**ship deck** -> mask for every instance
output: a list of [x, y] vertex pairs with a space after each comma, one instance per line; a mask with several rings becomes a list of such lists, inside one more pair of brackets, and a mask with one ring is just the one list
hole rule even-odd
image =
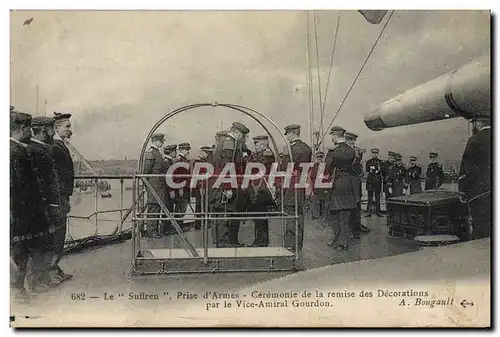
[[[69, 308], [73, 305], [85, 306], [103, 299], [104, 293], [120, 293], [127, 294], [131, 292], [155, 293], [189, 291], [194, 293], [204, 291], [228, 291], [251, 286], [258, 283], [286, 276], [292, 272], [215, 273], [217, 274], [149, 275], [130, 277], [132, 255], [132, 240], [91, 249], [83, 252], [66, 255], [59, 265], [68, 273], [74, 274], [74, 278], [58, 287], [29, 300], [11, 299], [11, 315], [43, 316], [45, 308]], [[385, 217], [373, 216], [369, 218], [362, 216], [362, 223], [372, 231], [353, 241], [349, 251], [337, 251], [327, 246], [331, 233], [329, 225], [320, 220], [306, 219], [305, 226], [304, 246], [302, 254], [302, 268], [308, 270], [321, 267], [357, 261], [377, 259], [416, 251], [420, 248], [415, 242], [403, 238], [389, 237]], [[152, 239], [142, 240], [142, 244], [150, 249], [181, 248], [179, 237], [168, 236], [161, 239]], [[277, 247], [281, 246], [281, 222], [273, 219], [270, 223], [270, 247]], [[241, 224], [239, 239], [241, 243], [249, 245], [253, 242], [253, 221], [247, 221]], [[93, 222], [89, 220], [79, 224], [70, 223], [70, 230], [72, 237], [78, 237], [78, 232], [85, 232], [81, 227], [85, 226], [87, 232], [93, 232]], [[193, 229], [184, 233], [191, 243], [197, 248], [201, 248], [202, 232]], [[142, 306], [159, 305], [150, 301], [121, 302], [121, 306], [130, 305], [131, 309]], [[101, 224], [111, 223], [110, 219], [111, 215], [103, 215], [96, 226], [102, 234]], [[72, 299], [73, 294], [83, 294], [87, 297], [84, 301]], [[92, 205], [92, 198], [88, 197], [88, 201], [80, 200], [80, 204], [87, 202]], [[108, 199], [98, 202], [112, 202]], [[250, 260], [244, 263], [254, 263]]]

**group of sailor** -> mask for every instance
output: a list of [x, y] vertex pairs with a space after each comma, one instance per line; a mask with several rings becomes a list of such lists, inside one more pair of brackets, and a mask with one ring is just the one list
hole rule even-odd
[[11, 255], [11, 285], [16, 290], [18, 295], [32, 295], [58, 286], [63, 282], [70, 280], [73, 276], [63, 271], [59, 265], [63, 252], [65, 242], [67, 223], [67, 215], [70, 210], [70, 197], [73, 193], [74, 179], [73, 159], [64, 141], [72, 136], [70, 119], [71, 115], [55, 113], [54, 117], [36, 117], [17, 111], [11, 105], [10, 110], [10, 233]]

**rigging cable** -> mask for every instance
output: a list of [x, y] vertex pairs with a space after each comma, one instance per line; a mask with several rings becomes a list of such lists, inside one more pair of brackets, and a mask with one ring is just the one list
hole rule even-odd
[[387, 20], [379, 34], [372, 47], [360, 69], [349, 89], [346, 94], [335, 114], [322, 137], [320, 141], [320, 144], [322, 144], [326, 135], [328, 134], [328, 130], [331, 126], [345, 103], [355, 84], [357, 80], [361, 74], [364, 68], [373, 52], [381, 37], [391, 19], [394, 12], [394, 10], [392, 10]]
[[[340, 20], [341, 11], [339, 11], [338, 14], [337, 22], [336, 27], [333, 44], [330, 61], [329, 71], [327, 79], [325, 93], [322, 105], [321, 115], [321, 119], [323, 119], [326, 104], [326, 100], [328, 95], [329, 84], [330, 82], [331, 74], [334, 58], [338, 33]], [[325, 132], [324, 131], [323, 128], [323, 124], [321, 128], [321, 133]], [[323, 151], [325, 150], [324, 147], [324, 143], [323, 146]]]
[[306, 71], [308, 91], [309, 106], [309, 110], [310, 116], [309, 120], [310, 126], [309, 124], [310, 131], [309, 129], [311, 140], [311, 144], [315, 143], [314, 142], [314, 100], [312, 92], [312, 87], [310, 57], [309, 53], [310, 51], [309, 22], [309, 13], [310, 12], [306, 11], [306, 57]]
[[[318, 40], [317, 27], [316, 12], [314, 11], [313, 10], [314, 26], [315, 43], [316, 55], [317, 75], [317, 79], [319, 95], [319, 106], [320, 114], [323, 109], [322, 104], [322, 94], [321, 85], [320, 70], [319, 49]], [[323, 114], [321, 114], [320, 117], [320, 135], [323, 131]], [[319, 145], [318, 143], [315, 147], [317, 146], [319, 149]]]

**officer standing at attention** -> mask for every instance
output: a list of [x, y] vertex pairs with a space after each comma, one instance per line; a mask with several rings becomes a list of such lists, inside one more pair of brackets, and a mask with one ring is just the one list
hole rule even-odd
[[11, 284], [19, 296], [29, 295], [24, 285], [26, 280], [29, 292], [40, 292], [48, 290], [48, 286], [43, 283], [43, 276], [50, 267], [50, 263], [46, 264], [40, 263], [47, 254], [47, 246], [50, 242], [51, 236], [49, 232], [50, 224], [47, 214], [46, 205], [43, 201], [42, 187], [41, 182], [42, 178], [37, 168], [33, 166], [32, 158], [27, 145], [30, 141], [31, 133], [31, 115], [10, 110], [10, 234], [11, 256], [17, 270], [12, 270]]
[[350, 145], [346, 144], [344, 136], [345, 132], [343, 128], [337, 126], [332, 128], [330, 132], [335, 147], [328, 152], [326, 163], [326, 171], [333, 185], [328, 195], [327, 204], [329, 214], [328, 219], [331, 224], [332, 230], [332, 237], [328, 245], [339, 250], [347, 250], [352, 235], [351, 220], [351, 214], [356, 211], [357, 205], [359, 201], [359, 189], [357, 183], [357, 177], [355, 177], [352, 169], [352, 165], [356, 156], [356, 151]]
[[[162, 211], [158, 201], [165, 202], [166, 198], [167, 185], [164, 174], [165, 175], [167, 171], [167, 163], [162, 154], [162, 147], [164, 144], [164, 133], [156, 133], [151, 136], [151, 144], [145, 155], [144, 170], [144, 174], [154, 174], [159, 176], [147, 178], [153, 190], [158, 195], [159, 201], [154, 197], [153, 192], [148, 189], [148, 213], [156, 213], [147, 216], [151, 218], [159, 218], [162, 212]], [[158, 220], [148, 220], [146, 224], [146, 229], [145, 236], [151, 238], [159, 238], [162, 236], [158, 231]]]
[[[205, 202], [202, 196], [206, 196], [206, 186], [205, 182], [198, 181], [194, 191], [196, 203], [195, 204], [195, 212], [198, 213], [205, 212]], [[193, 165], [204, 162], [207, 163], [211, 163], [213, 151], [211, 147], [207, 146], [203, 146], [199, 149], [201, 150], [200, 156], [196, 159], [194, 161]], [[195, 229], [201, 229], [201, 220], [196, 219], [195, 222]], [[199, 174], [203, 174], [205, 170], [201, 169]], [[201, 216], [197, 216], [197, 218], [201, 218]]]
[[345, 132], [344, 136], [346, 143], [350, 146], [355, 150], [356, 156], [354, 161], [352, 165], [353, 176], [355, 180], [358, 190], [359, 199], [358, 204], [356, 211], [351, 214], [351, 224], [353, 233], [355, 237], [359, 237], [360, 232], [368, 233], [369, 229], [361, 223], [361, 204], [362, 188], [363, 168], [361, 162], [364, 154], [363, 150], [355, 146], [355, 142], [358, 137], [356, 134], [349, 132]]
[[395, 152], [391, 151], [388, 151], [388, 158], [384, 163], [383, 168], [384, 186], [384, 190], [386, 203], [387, 203], [387, 199], [391, 197], [392, 196], [390, 190], [389, 184], [390, 176], [392, 169], [395, 164]]
[[[253, 156], [253, 161], [263, 164], [266, 168], [266, 173], [263, 178], [251, 182], [248, 192], [250, 196], [250, 201], [249, 210], [252, 212], [262, 212], [259, 216], [263, 216], [267, 214], [269, 207], [273, 205], [274, 201], [272, 195], [272, 191], [269, 190], [269, 186], [265, 179], [268, 177], [272, 165], [275, 161], [275, 156], [269, 145], [269, 137], [265, 135], [253, 137], [256, 151]], [[259, 219], [254, 221], [254, 241], [252, 246], [257, 247], [267, 247], [269, 244], [269, 234], [268, 219]]]
[[422, 185], [421, 180], [422, 168], [421, 166], [417, 164], [417, 157], [415, 156], [410, 156], [410, 163], [407, 171], [408, 175], [407, 179], [409, 186], [409, 193], [412, 194], [422, 193]]
[[[245, 144], [249, 130], [246, 126], [238, 122], [234, 122], [230, 130], [224, 139], [218, 142], [214, 156], [215, 175], [218, 176], [227, 163], [234, 163], [238, 175], [243, 175], [245, 170], [244, 163], [244, 154], [247, 148]], [[210, 205], [215, 211], [222, 212], [241, 212], [247, 208], [243, 201], [245, 200], [243, 191], [238, 187], [233, 189], [230, 185], [222, 184], [219, 188], [215, 189], [210, 188]], [[239, 220], [216, 221], [216, 225], [212, 227], [213, 231], [214, 241], [217, 247], [239, 247], [243, 246], [238, 239], [240, 223]]]
[[[32, 160], [32, 164], [40, 176], [42, 200], [40, 201], [45, 206], [52, 233], [55, 233], [55, 228], [59, 226], [63, 217], [60, 205], [61, 203], [61, 198], [60, 194], [61, 190], [56, 171], [52, 153], [53, 139], [55, 134], [54, 127], [55, 122], [53, 118], [47, 117], [34, 117], [31, 123], [33, 132], [33, 136], [28, 146], [28, 150], [31, 154]], [[62, 280], [58, 277], [49, 274], [52, 264], [55, 236], [52, 234], [44, 247], [45, 251], [44, 257], [42, 261], [34, 262], [37, 264], [43, 264], [45, 271], [44, 275], [40, 275], [49, 286], [60, 284]]]
[[[167, 172], [170, 167], [175, 161], [177, 146], [176, 144], [172, 144], [168, 145], [164, 145], [163, 150], [165, 165], [165, 172]], [[175, 191], [168, 186], [168, 184], [164, 184], [166, 185], [165, 198], [165, 205], [169, 212], [174, 212]], [[170, 221], [161, 221], [160, 229], [160, 233], [167, 235], [173, 234], [177, 233], [173, 226], [172, 226]]]
[[429, 155], [430, 160], [427, 168], [426, 177], [425, 190], [431, 190], [439, 188], [443, 184], [444, 180], [444, 173], [442, 167], [437, 161], [438, 154], [432, 151]]
[[63, 255], [65, 241], [67, 228], [67, 216], [70, 211], [70, 197], [73, 193], [74, 185], [74, 171], [73, 160], [70, 152], [65, 143], [72, 136], [72, 132], [70, 120], [71, 114], [54, 112], [55, 129], [54, 142], [52, 149], [52, 153], [56, 171], [60, 183], [61, 191], [61, 209], [63, 216], [59, 226], [56, 230], [55, 236], [56, 240], [54, 253], [55, 257], [52, 265], [53, 273], [53, 277], [58, 277], [65, 281], [69, 280], [74, 276], [64, 272], [58, 265]]
[[[369, 212], [366, 217], [371, 217], [375, 210], [376, 216], [382, 217], [380, 205], [381, 199], [380, 199], [383, 180], [383, 162], [378, 157], [379, 153], [379, 149], [375, 148], [371, 150], [372, 158], [366, 161], [365, 168], [367, 173], [366, 184], [366, 188], [368, 196], [368, 200], [367, 211]], [[372, 202], [375, 195], [375, 204]]]
[[472, 239], [477, 239], [490, 237], [491, 233], [491, 143], [491, 122], [489, 117], [477, 117], [471, 120], [473, 128], [473, 136], [469, 138], [464, 152], [462, 158], [460, 169], [459, 190], [464, 196], [468, 203], [473, 225]]
[[[314, 194], [312, 197], [312, 219], [323, 218], [325, 213], [325, 199], [328, 191], [324, 189], [314, 188], [313, 192]], [[315, 155], [315, 162], [311, 174], [311, 180], [314, 185], [317, 178], [319, 167], [320, 164], [324, 163], [324, 152], [318, 151]]]
[[[292, 158], [294, 165], [293, 178], [292, 176], [290, 187], [286, 187], [283, 198], [284, 211], [288, 214], [295, 215], [295, 195], [297, 195], [298, 217], [298, 233], [295, 232], [295, 219], [286, 219], [285, 236], [285, 247], [295, 252], [296, 242], [296, 234], [298, 237], [298, 248], [300, 252], [303, 246], [304, 228], [304, 208], [306, 196], [306, 189], [297, 189], [294, 185], [294, 181], [297, 182], [300, 178], [302, 171], [300, 167], [300, 163], [310, 163], [312, 159], [312, 149], [300, 139], [300, 125], [293, 124], [286, 127], [284, 133], [290, 145]], [[290, 161], [290, 156], [285, 156], [284, 161], [285, 169]]]
[[[179, 177], [176, 181], [177, 183], [186, 182], [186, 184], [184, 188], [177, 189], [175, 192], [174, 207], [175, 213], [185, 214], [189, 203], [190, 203], [190, 199], [189, 178], [186, 176], [189, 175], [190, 171], [189, 169], [178, 168], [176, 171], [177, 174], [182, 175], [187, 175], [184, 177]], [[191, 148], [190, 143], [185, 142], [178, 145], [178, 153], [175, 161], [178, 162], [190, 163], [189, 155]]]
[[398, 153], [395, 154], [396, 163], [392, 168], [389, 174], [389, 186], [391, 197], [396, 197], [403, 196], [407, 187], [407, 172], [406, 168], [402, 162], [402, 155]]

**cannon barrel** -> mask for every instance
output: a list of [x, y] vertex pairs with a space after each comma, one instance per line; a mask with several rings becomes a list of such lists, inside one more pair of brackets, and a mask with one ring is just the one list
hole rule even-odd
[[476, 116], [491, 116], [491, 81], [490, 56], [486, 55], [475, 60], [442, 76], [409, 90], [371, 110], [365, 116], [365, 125], [376, 132], [387, 128], [421, 123], [457, 117], [463, 117], [469, 119]]

